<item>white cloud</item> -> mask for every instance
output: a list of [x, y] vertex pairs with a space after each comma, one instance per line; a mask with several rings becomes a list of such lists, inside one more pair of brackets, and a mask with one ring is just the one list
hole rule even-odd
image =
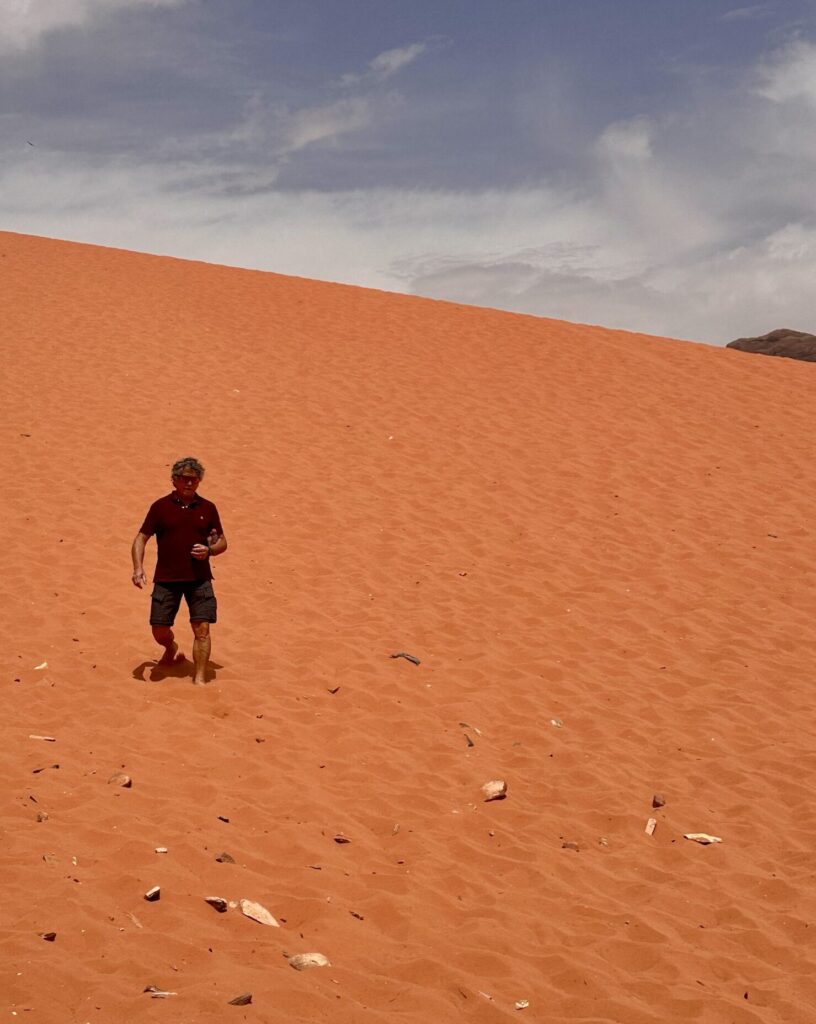
[[726, 22], [761, 19], [769, 16], [773, 13], [774, 5], [769, 3], [758, 4], [731, 9], [720, 16], [719, 21]]
[[41, 38], [50, 32], [58, 29], [85, 25], [94, 19], [127, 7], [166, 7], [179, 6], [189, 0], [3, 0], [0, 10], [0, 53], [27, 49], [38, 43]]
[[652, 156], [651, 139], [649, 123], [645, 118], [637, 118], [629, 121], [616, 122], [607, 126], [600, 136], [597, 145], [598, 152], [605, 158], [610, 160], [643, 161]]
[[340, 79], [340, 86], [351, 86], [367, 82], [373, 84], [389, 78], [410, 64], [427, 51], [429, 45], [425, 42], [418, 42], [403, 47], [390, 49], [379, 54], [370, 61], [365, 72], [361, 74], [355, 73], [348, 73]]
[[361, 129], [370, 123], [371, 115], [371, 104], [363, 97], [337, 101], [325, 106], [302, 109], [292, 113], [287, 131], [287, 151], [297, 151], [314, 142], [334, 139], [343, 134]]
[[377, 76], [387, 77], [394, 74], [411, 63], [417, 58], [424, 53], [427, 47], [425, 43], [415, 43], [404, 47], [391, 49], [378, 54], [370, 63], [369, 67]]
[[771, 59], [763, 63], [760, 69], [757, 90], [759, 94], [779, 104], [795, 100], [805, 100], [812, 104], [816, 104], [816, 45], [805, 40], [799, 39], [773, 55]]

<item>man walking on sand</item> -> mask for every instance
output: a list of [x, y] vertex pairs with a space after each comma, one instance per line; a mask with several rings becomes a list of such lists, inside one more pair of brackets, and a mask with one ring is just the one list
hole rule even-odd
[[171, 665], [182, 658], [172, 629], [183, 595], [188, 606], [193, 635], [194, 684], [204, 684], [211, 649], [210, 624], [217, 621], [217, 604], [213, 589], [210, 558], [226, 551], [227, 545], [216, 506], [196, 493], [205, 469], [196, 458], [186, 457], [173, 464], [171, 474], [174, 490], [152, 504], [132, 545], [133, 584], [140, 589], [146, 584], [143, 562], [146, 543], [154, 533], [157, 539], [158, 556], [151, 602], [150, 622], [154, 638], [165, 650], [158, 664]]

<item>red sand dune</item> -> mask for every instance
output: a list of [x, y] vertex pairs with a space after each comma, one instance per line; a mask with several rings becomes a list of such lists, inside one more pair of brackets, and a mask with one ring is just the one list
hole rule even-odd
[[[1, 987], [3, 1019], [36, 1022], [499, 1022], [808, 1022], [816, 1020], [814, 738], [814, 367], [716, 348], [268, 274], [2, 233], [3, 694]], [[231, 549], [214, 564], [220, 607], [211, 684], [197, 689], [187, 673], [162, 677], [146, 623], [148, 596], [130, 585], [129, 546], [150, 501], [169, 490], [168, 465], [191, 453], [209, 470], [200, 492], [218, 503]], [[279, 930], [209, 908], [203, 896], [258, 900], [282, 922]], [[296, 973], [283, 954], [323, 952], [332, 966]], [[491, 778], [508, 781], [508, 799], [485, 804], [479, 788]], [[684, 832], [713, 832], [724, 842], [706, 847], [683, 839]], [[116, 770], [133, 776], [130, 790], [107, 784]], [[149, 984], [178, 994], [162, 1001], [142, 992]], [[420, 666], [388, 656], [402, 650], [420, 657]], [[252, 1005], [226, 1005], [248, 991]], [[157, 884], [160, 902], [142, 899]]]

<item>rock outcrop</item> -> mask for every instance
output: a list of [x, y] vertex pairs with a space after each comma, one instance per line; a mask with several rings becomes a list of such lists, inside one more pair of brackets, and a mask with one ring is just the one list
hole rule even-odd
[[790, 329], [782, 328], [770, 332], [763, 336], [743, 338], [737, 339], [729, 343], [726, 347], [738, 349], [742, 351], [816, 362], [816, 335]]

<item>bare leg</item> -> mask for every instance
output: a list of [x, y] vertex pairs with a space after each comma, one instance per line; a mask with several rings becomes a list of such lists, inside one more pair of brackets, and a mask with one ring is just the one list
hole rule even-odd
[[194, 633], [193, 652], [193, 657], [195, 672], [193, 682], [198, 685], [206, 684], [206, 670], [211, 651], [210, 624], [204, 621], [190, 622]]
[[178, 651], [178, 645], [175, 641], [173, 631], [171, 627], [161, 626], [153, 626], [152, 631], [155, 641], [165, 648], [165, 652], [158, 663], [164, 665], [169, 665], [175, 662]]

